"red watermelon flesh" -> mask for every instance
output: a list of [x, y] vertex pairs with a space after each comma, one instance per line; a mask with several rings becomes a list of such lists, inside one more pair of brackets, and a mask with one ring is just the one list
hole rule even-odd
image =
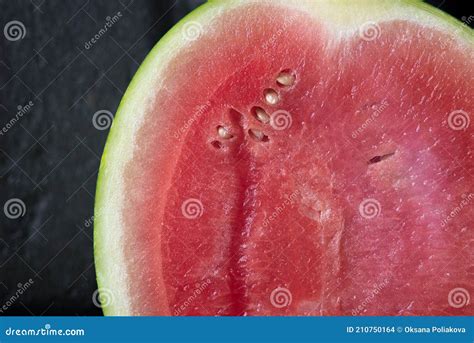
[[211, 28], [176, 54], [160, 77], [161, 86], [148, 109], [146, 123], [138, 128], [133, 145], [138, 147], [123, 169], [123, 253], [129, 294], [127, 314], [154, 315], [474, 315], [474, 308], [468, 300], [460, 307], [453, 303], [453, 291], [468, 299], [474, 290], [474, 187], [473, 135], [468, 116], [473, 113], [473, 92], [472, 45], [454, 39], [450, 33], [403, 18], [372, 23], [376, 39], [356, 32], [331, 40], [336, 33], [304, 12], [260, 2], [229, 10], [214, 21]]

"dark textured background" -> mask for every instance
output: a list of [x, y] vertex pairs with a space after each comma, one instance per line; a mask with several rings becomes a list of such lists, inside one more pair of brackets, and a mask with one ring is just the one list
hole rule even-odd
[[[101, 315], [101, 309], [93, 303], [93, 294], [97, 287], [93, 261], [92, 222], [94, 195], [99, 162], [108, 131], [94, 128], [92, 118], [97, 111], [105, 110], [114, 113], [129, 82], [139, 65], [151, 48], [170, 27], [203, 1], [169, 1], [140, 0], [100, 1], [24, 0], [18, 1], [0, 0], [0, 29], [15, 19], [24, 24], [26, 34], [24, 38], [14, 41], [7, 40], [3, 31], [0, 37], [0, 130], [16, 115], [18, 108], [32, 102], [31, 109], [0, 136], [0, 263], [0, 308], [32, 279], [33, 283], [17, 298], [0, 315]], [[430, 2], [460, 19], [470, 17], [468, 2], [435, 0]], [[7, 218], [2, 207], [9, 199], [20, 199], [25, 205], [25, 215], [16, 219]], [[123, 16], [91, 47], [86, 49], [85, 44], [104, 26], [107, 17], [116, 15], [119, 10]]]

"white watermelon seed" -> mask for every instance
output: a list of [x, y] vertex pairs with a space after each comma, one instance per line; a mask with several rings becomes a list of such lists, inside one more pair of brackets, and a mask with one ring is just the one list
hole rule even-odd
[[265, 101], [270, 105], [275, 105], [279, 102], [279, 98], [278, 94], [275, 90], [271, 89], [266, 89], [264, 92]]
[[233, 137], [226, 128], [222, 126], [218, 126], [217, 128], [217, 132], [220, 138], [225, 139], [229, 139]]
[[267, 123], [270, 121], [270, 117], [265, 111], [265, 110], [260, 107], [254, 107], [252, 110], [252, 112], [255, 118], [259, 121], [266, 124]]
[[285, 71], [280, 72], [276, 80], [279, 85], [287, 87], [293, 85], [295, 81], [295, 76], [290, 72], [285, 70]]
[[267, 136], [261, 131], [256, 129], [249, 129], [248, 132], [251, 138], [252, 138], [258, 141], [261, 141], [265, 142], [269, 140]]

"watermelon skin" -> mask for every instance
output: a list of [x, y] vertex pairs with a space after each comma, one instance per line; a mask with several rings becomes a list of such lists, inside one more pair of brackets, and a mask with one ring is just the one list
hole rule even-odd
[[[473, 315], [472, 304], [459, 307], [453, 300], [472, 295], [473, 207], [466, 207], [451, 221], [444, 220], [463, 201], [470, 202], [472, 189], [472, 132], [468, 128], [452, 129], [449, 113], [472, 113], [471, 33], [427, 13], [427, 6], [368, 2], [360, 6], [371, 11], [356, 11], [348, 2], [282, 5], [263, 1], [247, 3], [232, 1], [225, 5], [210, 2], [191, 14], [160, 41], [137, 73], [122, 102], [111, 131], [101, 165], [96, 204], [95, 249], [99, 288], [113, 295], [103, 312], [118, 315]], [[250, 113], [257, 104], [270, 113], [280, 109], [290, 114], [291, 125], [282, 131], [254, 121]], [[216, 125], [224, 123], [235, 137], [217, 150], [214, 146]], [[289, 88], [278, 88], [274, 81], [281, 69], [289, 69], [296, 73], [296, 83]], [[282, 95], [278, 107], [268, 106], [262, 99], [262, 91], [272, 86]], [[258, 128], [269, 135], [269, 144], [249, 140], [248, 130]], [[182, 37], [188, 22], [203, 28], [197, 40]], [[376, 40], [359, 31], [366, 22], [376, 31]], [[185, 216], [184, 203], [193, 205], [195, 211]]]

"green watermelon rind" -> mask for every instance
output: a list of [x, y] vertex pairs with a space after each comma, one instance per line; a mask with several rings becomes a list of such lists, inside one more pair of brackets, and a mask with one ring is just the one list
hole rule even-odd
[[[131, 120], [125, 112], [126, 104], [134, 102], [135, 95], [147, 91], [146, 87], [142, 85], [142, 80], [146, 79], [154, 69], [156, 62], [163, 50], [171, 55], [177, 50], [175, 42], [182, 40], [181, 31], [186, 22], [203, 20], [208, 16], [216, 13], [215, 10], [225, 10], [249, 1], [235, 0], [223, 2], [212, 0], [193, 11], [178, 22], [172, 29], [167, 32], [153, 48], [141, 65], [132, 80], [121, 101], [107, 139], [100, 165], [95, 198], [94, 249], [95, 263], [98, 287], [99, 292], [110, 292], [114, 288], [114, 283], [118, 282], [107, 271], [111, 268], [122, 268], [120, 272], [125, 273], [125, 266], [116, 266], [117, 261], [108, 256], [108, 252], [117, 247], [108, 247], [106, 238], [108, 234], [102, 208], [107, 208], [107, 200], [113, 197], [114, 190], [106, 187], [107, 175], [114, 160], [110, 157], [112, 149], [118, 149], [125, 142], [121, 142], [122, 130], [128, 130], [127, 120]], [[465, 24], [438, 9], [419, 1], [405, 0], [398, 7], [401, 11], [406, 8], [411, 9], [415, 8], [426, 14], [446, 28], [450, 26], [453, 30], [455, 36], [471, 46], [474, 41], [473, 31]], [[119, 298], [128, 296], [125, 294], [114, 294], [114, 300], [101, 305], [104, 315], [125, 315], [131, 313], [130, 309], [124, 309], [124, 301]], [[337, 0], [338, 4], [333, 6], [344, 6], [348, 0]], [[117, 305], [117, 300], [122, 301], [122, 305]], [[391, 12], [391, 16], [396, 17], [395, 13]], [[370, 7], [375, 3], [369, 1]], [[364, 5], [360, 4], [362, 13]], [[120, 155], [123, 160], [128, 157]]]

